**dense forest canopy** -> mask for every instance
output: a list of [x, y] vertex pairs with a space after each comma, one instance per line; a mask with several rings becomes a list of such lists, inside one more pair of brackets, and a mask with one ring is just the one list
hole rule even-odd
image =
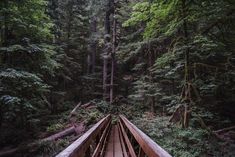
[[[93, 124], [103, 116], [109, 113], [116, 115], [121, 113], [126, 115], [152, 138], [174, 156], [196, 157], [201, 156], [235, 156], [235, 129], [220, 135], [214, 131], [235, 125], [235, 0], [229, 0], [17, 0], [0, 0], [0, 154], [6, 150], [25, 145], [64, 129], [76, 122], [84, 122], [87, 127]], [[22, 156], [53, 156], [66, 147], [72, 140], [68, 138], [46, 143], [41, 143], [31, 151], [19, 150]], [[92, 104], [90, 109], [72, 110], [79, 102], [86, 105], [88, 103]], [[71, 110], [76, 118], [71, 120]]]

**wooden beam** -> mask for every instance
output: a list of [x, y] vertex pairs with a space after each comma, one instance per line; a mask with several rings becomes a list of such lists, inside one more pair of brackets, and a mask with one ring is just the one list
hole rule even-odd
[[123, 138], [127, 146], [129, 155], [131, 156], [129, 157], [137, 157], [132, 145], [129, 139], [123, 126], [121, 122], [119, 122], [120, 128], [121, 128], [121, 132], [123, 136]]
[[83, 157], [87, 151], [90, 147], [91, 142], [92, 142], [101, 131], [103, 131], [104, 127], [108, 124], [111, 119], [111, 115], [108, 115], [97, 123], [91, 128], [82, 136], [77, 140], [69, 146], [63, 151], [56, 156], [57, 157], [75, 157], [80, 156], [78, 157]]
[[149, 137], [145, 134], [139, 129], [128, 120], [122, 115], [120, 115], [121, 121], [122, 122], [124, 123], [125, 127], [127, 127], [130, 132], [134, 137], [135, 139], [143, 150], [147, 156], [152, 157], [170, 157], [172, 156], [157, 144]]

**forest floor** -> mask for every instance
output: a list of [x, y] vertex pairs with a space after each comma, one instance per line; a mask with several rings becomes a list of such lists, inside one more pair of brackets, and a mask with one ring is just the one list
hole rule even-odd
[[[75, 116], [71, 117], [71, 110], [63, 113], [59, 116], [60, 118], [51, 119], [50, 124], [43, 133], [38, 136], [42, 139], [49, 136], [66, 129], [70, 127], [75, 124], [76, 125], [83, 124], [84, 128], [73, 133], [63, 137], [56, 140], [40, 142], [35, 146], [29, 149], [21, 151], [24, 156], [49, 157], [54, 156], [58, 153], [64, 149], [74, 141], [80, 136], [88, 129], [108, 113], [113, 114], [114, 120], [115, 122], [117, 115], [122, 114], [126, 115], [130, 121], [131, 121], [138, 127], [153, 139], [157, 143], [171, 154], [176, 157], [231, 157], [235, 156], [235, 141], [224, 141], [216, 137], [210, 129], [203, 129], [197, 126], [193, 120], [193, 117], [189, 128], [185, 129], [181, 128], [180, 124], [172, 124], [169, 122], [170, 116], [168, 115], [163, 115], [159, 112], [160, 113], [153, 114], [149, 112], [143, 112], [144, 109], [129, 105], [124, 104], [114, 105], [111, 106], [103, 102], [100, 102], [95, 106], [84, 108], [79, 108], [76, 112]], [[30, 149], [30, 152], [26, 151]]]

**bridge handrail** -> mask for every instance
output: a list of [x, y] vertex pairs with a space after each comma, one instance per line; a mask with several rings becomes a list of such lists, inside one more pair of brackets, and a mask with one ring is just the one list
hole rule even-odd
[[111, 116], [110, 114], [108, 115], [102, 119], [91, 128], [84, 134], [78, 139], [70, 145], [64, 150], [55, 157], [77, 157], [78, 155], [82, 157], [83, 155], [84, 157], [88, 150], [89, 152], [89, 148], [93, 140], [100, 134], [101, 134], [104, 129], [111, 120]]
[[120, 116], [121, 121], [124, 125], [129, 131], [133, 136], [141, 148], [147, 156], [152, 157], [172, 157], [172, 156], [157, 144], [149, 137], [144, 133], [128, 120], [125, 116], [121, 115]]

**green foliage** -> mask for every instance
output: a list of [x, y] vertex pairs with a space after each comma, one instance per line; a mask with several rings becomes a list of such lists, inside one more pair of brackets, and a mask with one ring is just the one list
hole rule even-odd
[[66, 139], [60, 139], [56, 141], [50, 142], [42, 142], [37, 144], [37, 149], [32, 152], [31, 152], [27, 155], [36, 156], [34, 157], [49, 156], [54, 156], [58, 154], [58, 152], [62, 151], [63, 149], [63, 148], [67, 147], [70, 143], [69, 144], [69, 139], [65, 138]]
[[[221, 147], [224, 143], [221, 143], [206, 130], [198, 128], [192, 127], [186, 128], [188, 129], [183, 129], [175, 125], [171, 125], [169, 122], [169, 117], [155, 117], [149, 118], [145, 114], [139, 118], [135, 118], [133, 122], [143, 131], [149, 135], [153, 140], [166, 150], [173, 156], [192, 157], [206, 156], [208, 153], [214, 156], [220, 156], [223, 154], [228, 156], [234, 153], [234, 151], [229, 152], [227, 151], [223, 151]], [[230, 143], [227, 147], [228, 150], [231, 150], [234, 146]]]
[[[139, 24], [146, 21], [146, 25], [144, 35], [145, 38], [150, 38], [156, 36], [157, 34], [164, 33], [165, 30], [167, 34], [171, 34], [175, 29], [175, 28], [180, 26], [177, 22], [176, 20], [169, 21], [175, 16], [173, 15], [177, 15], [177, 11], [176, 9], [178, 6], [179, 1], [167, 1], [169, 2], [161, 1], [154, 1], [153, 3], [147, 2], [142, 2], [136, 3], [133, 7], [133, 11], [130, 18], [122, 25], [126, 27], [131, 26]], [[170, 22], [169, 24], [165, 25], [165, 28], [162, 28], [163, 24], [167, 24], [165, 23]]]
[[[95, 100], [96, 107], [88, 110], [83, 109], [79, 110], [76, 121], [83, 121], [88, 125], [92, 125], [106, 114], [110, 113], [114, 114], [123, 113], [129, 116], [134, 122], [174, 156], [185, 156], [193, 157], [211, 154], [215, 156], [232, 155], [234, 146], [230, 146], [223, 150], [219, 148], [223, 145], [211, 136], [210, 131], [228, 124], [232, 121], [222, 117], [220, 113], [233, 117], [234, 109], [233, 105], [235, 101], [234, 70], [235, 65], [234, 52], [235, 48], [234, 9], [235, 3], [231, 0], [200, 0], [196, 1], [188, 0], [173, 0], [169, 1], [163, 0], [140, 1], [135, 0], [130, 3], [126, 1], [120, 1], [116, 4], [117, 32], [117, 65], [115, 81], [118, 85], [118, 89], [124, 96], [125, 103], [118, 101], [111, 105], [105, 101]], [[96, 59], [96, 73], [85, 75], [86, 63], [87, 56], [95, 49], [97, 58], [103, 51], [103, 21], [107, 7], [107, 0], [17, 0], [1, 0], [0, 5], [0, 130], [0, 146], [10, 143], [18, 144], [20, 140], [35, 137], [35, 133], [44, 129], [50, 132], [54, 132], [65, 127], [69, 111], [58, 115], [62, 111], [71, 109], [74, 103], [79, 101], [86, 102], [100, 94], [102, 87], [97, 87], [102, 84], [101, 61]], [[200, 101], [193, 101], [189, 106], [192, 111], [189, 128], [183, 129], [168, 122], [169, 117], [149, 117], [143, 113], [151, 105], [159, 115], [172, 114], [178, 106], [182, 104], [180, 97], [185, 80], [185, 68], [189, 70], [189, 81], [200, 96]], [[42, 143], [38, 150], [38, 154], [55, 156], [56, 152], [69, 144], [70, 138], [51, 143]], [[92, 30], [91, 25], [93, 18], [96, 19], [96, 31]], [[186, 68], [186, 52], [189, 52], [188, 64]], [[97, 44], [92, 51], [88, 47], [93, 44]]]
[[[172, 106], [178, 106], [182, 85], [184, 84], [185, 68], [185, 52], [189, 50], [189, 71], [191, 80], [202, 99], [201, 105], [206, 106], [212, 106], [207, 103], [213, 104], [217, 108], [221, 102], [233, 102], [234, 84], [234, 79], [232, 79], [234, 67], [234, 63], [229, 61], [234, 57], [234, 49], [230, 46], [229, 41], [233, 40], [229, 34], [234, 34], [234, 22], [230, 21], [235, 18], [231, 12], [235, 4], [227, 1], [199, 1], [196, 3], [186, 0], [185, 3], [185, 11], [183, 7], [183, 1], [178, 0], [172, 1], [163, 1], [153, 1], [150, 3], [146, 1], [134, 3], [129, 9], [132, 8], [131, 16], [125, 19], [123, 25], [128, 34], [138, 33], [140, 29], [144, 29], [143, 32], [138, 34], [141, 38], [122, 40], [119, 49], [118, 55], [126, 66], [130, 68], [135, 80], [132, 86], [132, 92], [130, 96], [137, 101], [142, 100], [146, 97], [146, 93], [150, 92], [152, 86], [155, 96], [158, 105], [167, 106], [167, 111], [172, 111]], [[151, 61], [148, 57], [152, 52], [152, 58], [155, 54], [154, 63], [150, 66]], [[143, 77], [147, 78], [153, 76], [153, 82], [147, 81]], [[189, 36], [185, 42], [185, 30]], [[208, 96], [213, 102], [207, 102]], [[226, 88], [229, 83], [231, 88]], [[220, 22], [220, 26], [215, 25]], [[220, 97], [218, 93], [224, 95]], [[221, 98], [226, 96], [228, 99]], [[186, 23], [186, 28], [183, 24]], [[149, 40], [144, 40], [146, 38]]]
[[148, 99], [151, 97], [155, 97], [159, 96], [161, 91], [157, 88], [158, 84], [156, 83], [151, 82], [150, 78], [147, 76], [143, 76], [135, 82], [134, 81], [134, 85], [133, 89], [135, 92], [134, 91], [132, 95], [129, 95], [129, 98], [134, 102], [132, 103], [144, 102], [144, 104], [148, 105], [150, 103]]
[[[132, 104], [141, 111], [145, 110], [151, 96], [154, 96], [155, 102], [156, 114], [172, 114], [181, 103], [182, 88], [185, 82], [185, 53], [189, 52], [189, 68], [190, 82], [194, 87], [193, 91], [200, 96], [200, 100], [194, 101], [190, 103], [190, 107], [192, 115], [190, 119], [190, 127], [187, 129], [182, 129], [168, 123], [169, 117], [156, 117], [152, 119], [148, 119], [148, 117], [141, 117], [133, 120], [156, 141], [160, 145], [166, 149], [174, 156], [206, 156], [209, 154], [214, 154], [211, 156], [231, 156], [235, 151], [229, 152], [233, 147], [232, 145], [226, 146], [226, 151], [220, 149], [223, 144], [210, 135], [210, 131], [232, 124], [228, 117], [233, 119], [234, 107], [229, 104], [234, 104], [234, 58], [234, 48], [231, 44], [234, 34], [234, 2], [225, 0], [219, 1], [214, 0], [210, 1], [202, 0], [197, 1], [185, 0], [185, 7], [182, 0], [175, 0], [169, 1], [157, 0], [151, 1], [136, 1], [127, 6], [122, 10], [131, 10], [130, 16], [123, 16], [123, 34], [120, 41], [118, 49], [118, 56], [123, 66], [127, 69], [125, 72], [133, 77], [133, 81], [131, 86], [129, 86], [129, 97]], [[226, 115], [226, 118], [222, 117]]]
[[[0, 121], [1, 139], [0, 145], [7, 143], [18, 143], [22, 139], [26, 140], [35, 136], [37, 131], [40, 131], [44, 128], [39, 126], [44, 123], [42, 115], [49, 114], [51, 107], [47, 97], [55, 85], [51, 83], [50, 79], [55, 77], [57, 71], [62, 67], [57, 61], [57, 52], [54, 46], [50, 43], [52, 39], [53, 35], [51, 31], [53, 25], [46, 11], [47, 5], [47, 1], [43, 0], [23, 0], [19, 1], [5, 0], [0, 2], [0, 27], [1, 31], [0, 44], [0, 105]], [[17, 128], [17, 134], [7, 130], [15, 130]], [[14, 136], [14, 140], [7, 137]]]
[[45, 0], [33, 0], [29, 1], [25, 0], [19, 1], [13, 1], [9, 0], [11, 1], [1, 1], [0, 4], [1, 8], [0, 12], [2, 19], [6, 18], [5, 19], [0, 21], [0, 25], [4, 27], [4, 23], [6, 23], [8, 28], [18, 41], [27, 36], [33, 40], [42, 41], [47, 40], [47, 39], [52, 37], [51, 33], [50, 32], [50, 28], [52, 27], [52, 23], [51, 23], [49, 18], [45, 12], [45, 8], [47, 4]]
[[53, 133], [57, 131], [62, 129], [64, 127], [63, 124], [59, 123], [55, 124], [54, 124], [48, 127], [47, 128], [47, 132], [49, 132]]
[[83, 109], [79, 110], [77, 116], [77, 120], [81, 122], [82, 121], [84, 121], [87, 126], [94, 124], [99, 121], [99, 120], [105, 116], [103, 112], [95, 108], [93, 109], [88, 109], [90, 110]]
[[[5, 114], [4, 118], [9, 122], [13, 123], [14, 124], [20, 121], [21, 125], [25, 125], [25, 123], [29, 121], [32, 115], [40, 111], [41, 108], [43, 108], [43, 103], [42, 95], [48, 92], [49, 86], [48, 86], [42, 82], [42, 81], [39, 77], [34, 74], [23, 71], [18, 71], [14, 69], [6, 69], [5, 71], [1, 71], [0, 76], [1, 89], [0, 92], [1, 107], [3, 108]], [[21, 117], [22, 118], [17, 118], [17, 117]]]

